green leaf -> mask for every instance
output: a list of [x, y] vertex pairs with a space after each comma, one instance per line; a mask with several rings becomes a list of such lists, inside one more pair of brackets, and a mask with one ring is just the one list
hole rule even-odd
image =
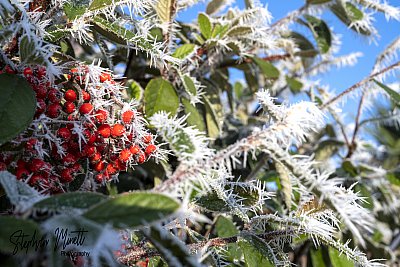
[[212, 105], [208, 99], [206, 98], [202, 98], [204, 99], [205, 109], [205, 116], [207, 128], [208, 136], [212, 138], [216, 138], [219, 136], [221, 128], [220, 129], [220, 124], [218, 120], [217, 115]]
[[210, 19], [206, 14], [202, 13], [201, 12], [198, 16], [198, 22], [200, 29], [201, 34], [207, 39], [208, 39], [211, 37], [212, 31], [212, 25], [210, 21]]
[[45, 247], [45, 238], [41, 234], [39, 226], [35, 223], [31, 221], [20, 219], [14, 217], [8, 216], [0, 216], [0, 251], [4, 253], [11, 254], [24, 254], [35, 251], [35, 246], [30, 245], [25, 248], [22, 248], [21, 238], [22, 239], [21, 235], [25, 234], [25, 241], [30, 240], [34, 237], [35, 240], [37, 240], [38, 250]]
[[20, 41], [19, 46], [19, 53], [21, 61], [22, 62], [26, 64], [43, 64], [44, 60], [44, 59], [39, 56], [36, 52], [35, 45], [32, 41], [33, 40], [29, 41], [29, 39], [27, 36], [23, 36]]
[[26, 129], [32, 121], [36, 108], [36, 98], [33, 90], [25, 79], [16, 75], [10, 74], [0, 74], [0, 92], [1, 96], [0, 101], [0, 125], [3, 125], [0, 128], [0, 145], [10, 140]]
[[196, 96], [197, 94], [197, 92], [195, 84], [191, 77], [187, 75], [183, 75], [182, 80], [184, 87], [187, 92], [193, 96]]
[[329, 256], [333, 267], [354, 267], [354, 263], [346, 257], [343, 253], [340, 256], [340, 252], [334, 248], [333, 247], [329, 247]]
[[226, 35], [232, 37], [245, 35], [253, 32], [252, 27], [248, 26], [236, 26], [227, 31]]
[[384, 90], [385, 90], [388, 95], [393, 99], [396, 104], [399, 104], [400, 102], [400, 94], [395, 91], [387, 86], [383, 84], [376, 80], [373, 80], [376, 84]]
[[211, 15], [217, 12], [224, 6], [227, 1], [225, 0], [211, 0], [207, 5], [206, 10], [206, 14]]
[[159, 251], [162, 256], [163, 260], [170, 266], [179, 267], [199, 267], [204, 265], [199, 264], [197, 259], [191, 256], [189, 252], [181, 240], [174, 236], [168, 231], [159, 227], [152, 226], [148, 231], [144, 231], [145, 236], [149, 239], [155, 248]]
[[[259, 199], [259, 192], [252, 187], [243, 184], [239, 185], [231, 184], [227, 184], [225, 189], [230, 190], [233, 194], [237, 196], [237, 202], [246, 207], [251, 207], [257, 204]], [[196, 204], [210, 211], [227, 212], [231, 211], [230, 207], [224, 200], [220, 199], [218, 195], [215, 191], [213, 191], [197, 196], [195, 200]]]
[[74, 192], [70, 193], [67, 193], [55, 195], [36, 203], [33, 207], [40, 210], [41, 209], [48, 211], [71, 212], [76, 211], [74, 210], [79, 209], [83, 210], [88, 209], [97, 204], [107, 199], [107, 196], [98, 193], [86, 192]]
[[233, 89], [236, 97], [236, 100], [240, 100], [243, 94], [243, 89], [244, 91], [243, 84], [240, 82], [235, 82]]
[[179, 203], [175, 200], [167, 196], [161, 194], [144, 192], [136, 192], [119, 195], [114, 198], [104, 201], [85, 212], [83, 216], [91, 220], [101, 224], [110, 223], [115, 227], [135, 227], [161, 219], [174, 213], [179, 207]]
[[306, 3], [310, 5], [313, 5], [326, 3], [332, 1], [330, 0], [307, 0]]
[[63, 9], [66, 15], [69, 20], [74, 20], [82, 16], [87, 10], [87, 6], [86, 4], [70, 2], [64, 3], [63, 8]]
[[89, 10], [92, 11], [109, 7], [115, 3], [113, 2], [117, 2], [116, 1], [110, 0], [93, 0], [89, 7]]
[[166, 23], [171, 22], [171, 21], [176, 9], [176, 1], [178, 0], [158, 0], [158, 1], [155, 7], [156, 12], [159, 18], [162, 23]]
[[343, 162], [342, 165], [343, 170], [344, 170], [353, 177], [357, 176], [358, 171], [357, 170], [355, 166], [350, 162], [352, 161], [347, 160]]
[[253, 266], [266, 266], [264, 267], [274, 266], [272, 263], [271, 258], [273, 258], [273, 253], [272, 249], [268, 244], [258, 237], [254, 235], [250, 234], [244, 234], [243, 237], [244, 240], [239, 241], [239, 246], [242, 248], [245, 259], [246, 266], [252, 267]]
[[279, 78], [279, 71], [272, 63], [268, 62], [256, 57], [253, 58], [253, 59], [255, 63], [259, 66], [262, 72], [267, 78], [274, 79]]
[[335, 139], [328, 139], [323, 141], [322, 141], [319, 143], [317, 148], [315, 152], [315, 159], [318, 161], [323, 161], [329, 158], [337, 152], [340, 148], [340, 147], [344, 145], [344, 143]]
[[369, 36], [372, 33], [367, 29], [353, 26], [353, 22], [363, 19], [364, 15], [365, 14], [354, 5], [352, 3], [348, 2], [347, 1], [345, 5], [340, 1], [336, 1], [334, 4], [330, 5], [330, 9], [339, 19], [340, 20], [347, 26], [354, 31], [355, 31], [361, 34]]
[[235, 235], [239, 234], [239, 231], [231, 220], [223, 216], [218, 216], [217, 220], [215, 224], [215, 227], [218, 237], [224, 238], [227, 237], [235, 236]]
[[182, 98], [182, 103], [184, 107], [185, 114], [190, 114], [186, 120], [189, 126], [190, 125], [195, 127], [200, 131], [205, 131], [205, 124], [202, 116], [196, 108], [196, 107], [191, 104], [190, 101], [185, 98]]
[[387, 172], [386, 177], [391, 184], [398, 186], [400, 186], [400, 173], [395, 172], [393, 173], [388, 173]]
[[300, 92], [303, 86], [303, 83], [298, 80], [297, 79], [292, 77], [286, 76], [286, 81], [291, 91], [291, 92], [296, 93]]
[[194, 51], [195, 45], [193, 44], [184, 44], [176, 49], [172, 55], [174, 57], [179, 59], [183, 59], [187, 57], [189, 55]]
[[177, 94], [171, 83], [170, 83], [162, 78], [157, 78], [151, 80], [147, 85], [145, 89], [144, 95], [145, 113], [147, 117], [150, 117], [159, 111], [164, 111], [171, 114], [173, 117], [177, 112], [179, 105], [179, 99]]
[[135, 99], [140, 102], [143, 96], [144, 89], [140, 86], [140, 84], [133, 80], [132, 79], [127, 87], [127, 91], [130, 97]]
[[331, 33], [329, 28], [325, 22], [324, 21], [317, 18], [309, 15], [305, 15], [304, 17], [305, 17], [308, 23], [308, 25], [310, 29], [313, 33], [314, 37], [316, 40], [321, 53], [327, 53], [331, 47], [332, 39]]
[[321, 249], [315, 250], [316, 249], [311, 249], [310, 251], [312, 266], [315, 267], [324, 267], [325, 265], [323, 258], [322, 251]]

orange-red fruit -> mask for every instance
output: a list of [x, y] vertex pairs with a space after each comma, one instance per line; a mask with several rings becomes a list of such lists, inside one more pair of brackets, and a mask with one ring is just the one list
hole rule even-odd
[[88, 114], [92, 112], [93, 108], [92, 104], [88, 103], [84, 103], [80, 106], [79, 111], [82, 114]]
[[111, 134], [114, 138], [121, 137], [125, 132], [125, 127], [121, 124], [116, 124], [114, 125], [113, 125], [111, 130]]
[[106, 138], [110, 137], [111, 133], [111, 126], [107, 124], [103, 124], [98, 127], [98, 132], [102, 137]]
[[48, 105], [46, 113], [50, 118], [56, 118], [58, 117], [60, 113], [61, 107], [59, 104], [55, 103]]
[[131, 147], [130, 148], [130, 152], [135, 155], [139, 153], [140, 149], [139, 146], [135, 145]]
[[147, 135], [143, 137], [143, 141], [146, 143], [150, 143], [152, 140], [152, 136], [151, 135]]
[[119, 156], [119, 160], [123, 162], [127, 162], [130, 158], [132, 154], [130, 150], [128, 149], [124, 149], [120, 152]]
[[101, 162], [96, 163], [93, 168], [95, 171], [100, 172], [105, 169], [105, 165], [104, 161], [99, 161]]
[[111, 75], [108, 73], [103, 72], [102, 74], [101, 72], [99, 79], [100, 77], [100, 82], [110, 81], [111, 79]]
[[143, 163], [146, 159], [146, 155], [143, 153], [141, 153], [138, 158], [138, 162], [139, 164]]
[[91, 97], [91, 95], [86, 91], [82, 90], [82, 96], [84, 101], [87, 102], [85, 101], [90, 101]]
[[71, 89], [70, 89], [66, 91], [64, 95], [65, 100], [68, 101], [72, 102], [76, 101], [77, 97], [77, 95], [75, 91]]
[[111, 164], [108, 164], [106, 168], [106, 173], [110, 175], [112, 175], [116, 173], [117, 173], [118, 170]]
[[134, 117], [134, 112], [132, 110], [128, 110], [124, 112], [123, 112], [121, 116], [122, 120], [125, 124], [127, 124], [131, 123]]
[[60, 176], [60, 181], [64, 183], [68, 183], [72, 181], [73, 179], [72, 173], [70, 169], [66, 168], [67, 169], [63, 169]]
[[107, 111], [100, 109], [101, 110], [97, 110], [95, 116], [97, 122], [100, 123], [104, 123], [106, 120], [108, 115]]
[[152, 154], [157, 148], [155, 145], [151, 144], [147, 146], [145, 150], [145, 153], [148, 155]]

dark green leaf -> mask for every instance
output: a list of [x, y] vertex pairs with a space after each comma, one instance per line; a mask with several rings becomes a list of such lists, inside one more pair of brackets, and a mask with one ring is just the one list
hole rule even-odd
[[68, 2], [66, 3], [64, 3], [63, 8], [65, 13], [69, 20], [74, 20], [77, 18], [81, 17], [87, 10], [87, 5], [78, 3]]
[[208, 135], [208, 136], [212, 138], [216, 138], [219, 136], [221, 128], [220, 127], [220, 123], [218, 119], [218, 117], [215, 110], [214, 110], [213, 106], [207, 98], [204, 98], [205, 110], [205, 116]]
[[400, 173], [396, 173], [397, 172], [393, 173], [387, 173], [386, 177], [391, 184], [395, 185], [400, 186]]
[[109, 7], [115, 3], [113, 2], [117, 2], [118, 1], [108, 0], [93, 0], [89, 7], [89, 10], [92, 11], [100, 9]]
[[316, 249], [311, 249], [310, 251], [312, 266], [315, 267], [324, 267], [325, 265], [323, 258], [322, 251], [321, 249], [315, 250]]
[[275, 79], [279, 77], [279, 70], [271, 63], [267, 61], [265, 61], [259, 58], [254, 57], [253, 59], [255, 63], [259, 66], [262, 72], [265, 76], [266, 78]]
[[114, 198], [104, 201], [85, 212], [83, 216], [91, 220], [101, 224], [110, 223], [115, 227], [135, 227], [161, 219], [174, 213], [179, 207], [179, 203], [175, 200], [167, 196], [161, 194], [144, 192], [136, 192], [119, 195]]
[[231, 220], [223, 216], [218, 216], [218, 218], [215, 225], [215, 228], [217, 232], [218, 237], [222, 237], [222, 238], [234, 236], [238, 234], [240, 232], [239, 231]]
[[36, 102], [35, 93], [25, 79], [16, 75], [8, 74], [0, 74], [0, 92], [1, 96], [0, 101], [0, 125], [3, 125], [0, 128], [0, 145], [10, 140], [26, 129], [32, 121], [36, 108]]
[[226, 35], [232, 37], [244, 35], [248, 34], [253, 32], [252, 27], [248, 26], [236, 26], [227, 31]]
[[25, 240], [31, 240], [34, 235], [34, 239], [38, 241], [38, 250], [45, 247], [45, 238], [41, 235], [39, 226], [35, 223], [31, 221], [20, 219], [14, 217], [8, 216], [0, 216], [0, 251], [4, 253], [11, 254], [23, 254], [35, 251], [35, 246], [27, 246], [27, 248], [22, 248], [21, 235], [26, 234]]
[[102, 201], [107, 199], [107, 196], [98, 193], [86, 192], [74, 192], [70, 193], [67, 193], [55, 195], [36, 203], [33, 207], [37, 209], [41, 209], [51, 211], [57, 211], [62, 212], [66, 211], [69, 212], [73, 211], [77, 209], [88, 209], [93, 206], [100, 203]]
[[296, 93], [300, 92], [303, 86], [303, 83], [298, 80], [297, 79], [292, 77], [286, 76], [286, 81], [291, 91], [291, 92]]
[[395, 91], [387, 86], [383, 84], [376, 80], [373, 80], [376, 84], [384, 90], [385, 90], [388, 95], [393, 99], [396, 104], [400, 103], [400, 94]]
[[182, 78], [182, 80], [184, 87], [187, 92], [193, 96], [196, 96], [197, 94], [197, 92], [195, 84], [191, 77], [187, 75], [184, 75]]
[[200, 31], [204, 38], [208, 39], [211, 37], [212, 31], [212, 25], [210, 21], [210, 19], [206, 14], [202, 13], [201, 12], [198, 16], [198, 22], [200, 29]]
[[306, 18], [309, 27], [313, 33], [314, 37], [316, 40], [321, 53], [327, 53], [331, 47], [332, 39], [331, 33], [329, 28], [325, 22], [324, 21], [317, 18], [309, 15], [305, 15], [304, 17]]
[[144, 95], [145, 113], [147, 117], [150, 117], [159, 111], [164, 111], [171, 114], [172, 116], [176, 114], [179, 106], [179, 99], [177, 94], [171, 83], [161, 78], [157, 78], [150, 81], [147, 85], [145, 89]]
[[321, 4], [326, 3], [332, 1], [330, 0], [307, 0], [307, 2], [306, 0], [307, 4], [315, 5], [316, 4]]
[[44, 59], [40, 57], [41, 56], [37, 54], [35, 47], [35, 45], [32, 40], [31, 40], [26, 36], [25, 36], [21, 38], [19, 45], [19, 53], [21, 61], [26, 64], [43, 64], [44, 60]]
[[246, 265], [250, 267], [253, 266], [267, 266], [265, 267], [273, 266], [271, 259], [274, 258], [272, 248], [268, 244], [258, 237], [254, 235], [250, 234], [244, 234], [243, 237], [244, 240], [241, 240], [239, 243], [240, 247], [242, 248], [245, 259]]
[[205, 131], [205, 124], [203, 118], [199, 112], [196, 108], [196, 107], [191, 104], [190, 101], [185, 98], [183, 98], [182, 101], [183, 107], [184, 105], [185, 114], [190, 114], [186, 120], [189, 126], [190, 125], [195, 127], [200, 131]]
[[357, 8], [356, 6], [349, 2], [346, 2], [345, 6], [344, 4], [340, 1], [336, 1], [333, 5], [330, 6], [330, 10], [347, 26], [351, 29], [360, 33], [361, 34], [369, 36], [371, 33], [368, 29], [359, 27], [355, 27], [352, 23], [359, 20], [363, 19], [364, 15], [362, 11]]
[[143, 89], [140, 85], [140, 84], [133, 80], [131, 80], [127, 88], [127, 91], [130, 97], [133, 98], [138, 101], [142, 101], [141, 100], [143, 96]]
[[174, 57], [179, 59], [183, 59], [185, 58], [194, 51], [195, 45], [193, 44], [184, 44], [176, 49], [172, 55]]
[[344, 143], [340, 141], [333, 139], [328, 139], [323, 141], [322, 141], [319, 143], [317, 148], [315, 152], [315, 159], [318, 161], [323, 161], [329, 158], [338, 151], [341, 146], [343, 146]]
[[155, 248], [159, 251], [163, 258], [169, 266], [180, 267], [197, 267], [202, 266], [189, 252], [181, 240], [174, 236], [168, 231], [164, 229], [157, 227], [150, 227], [149, 231], [144, 231], [144, 233], [151, 242]]

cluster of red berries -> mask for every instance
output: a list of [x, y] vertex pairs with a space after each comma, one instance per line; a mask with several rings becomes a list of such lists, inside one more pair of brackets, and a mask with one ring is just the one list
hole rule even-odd
[[[33, 186], [53, 192], [58, 192], [63, 185], [72, 182], [77, 174], [83, 172], [82, 166], [90, 165], [89, 171], [94, 180], [100, 183], [110, 180], [120, 172], [134, 165], [143, 163], [150, 157], [156, 153], [157, 148], [154, 144], [154, 138], [142, 127], [143, 121], [137, 111], [131, 106], [121, 101], [119, 89], [111, 74], [104, 71], [100, 72], [96, 81], [89, 75], [90, 69], [86, 66], [79, 66], [70, 70], [65, 80], [53, 85], [47, 80], [45, 68], [40, 66], [34, 68], [26, 67], [21, 71], [35, 92], [37, 100], [37, 107], [34, 121], [29, 130], [19, 136], [19, 142], [23, 144], [22, 152], [18, 156], [0, 152], [0, 170], [14, 161], [15, 174], [18, 179], [25, 179]], [[7, 67], [4, 71], [10, 73], [19, 73]], [[98, 95], [99, 90], [104, 93]]]

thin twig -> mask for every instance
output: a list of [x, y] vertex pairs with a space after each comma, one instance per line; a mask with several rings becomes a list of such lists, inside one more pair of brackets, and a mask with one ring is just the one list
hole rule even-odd
[[371, 80], [380, 75], [395, 68], [400, 67], [400, 61], [399, 61], [395, 63], [375, 73], [374, 73], [360, 81], [350, 87], [341, 93], [334, 97], [329, 100], [321, 106], [321, 109], [324, 109], [341, 98], [345, 95], [353, 91], [363, 85], [367, 83]]

